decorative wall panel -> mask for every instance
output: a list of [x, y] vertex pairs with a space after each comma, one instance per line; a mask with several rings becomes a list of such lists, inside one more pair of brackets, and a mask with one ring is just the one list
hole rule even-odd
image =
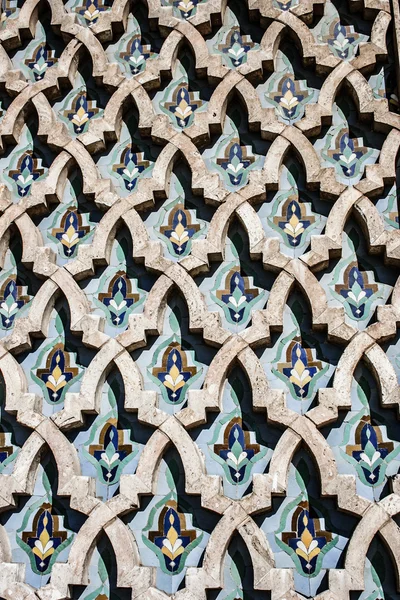
[[241, 600], [396, 600], [400, 575], [400, 333], [400, 258], [398, 153], [400, 148], [399, 73], [400, 9], [392, 0], [271, 0], [148, 0], [147, 4], [125, 0], [3, 0], [0, 31], [0, 599], [5, 600]]

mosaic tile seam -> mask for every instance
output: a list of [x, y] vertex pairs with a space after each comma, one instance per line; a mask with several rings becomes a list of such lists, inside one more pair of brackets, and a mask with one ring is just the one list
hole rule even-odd
[[400, 244], [397, 171], [400, 140], [397, 46], [400, 35], [399, 10], [386, 0], [249, 0], [248, 4], [213, 0], [150, 0], [144, 5], [122, 0], [5, 0], [2, 4], [0, 36], [0, 372], [0, 597], [5, 600], [119, 599], [234, 600], [250, 598], [337, 600], [398, 598], [396, 587], [400, 571], [399, 488], [400, 320]]

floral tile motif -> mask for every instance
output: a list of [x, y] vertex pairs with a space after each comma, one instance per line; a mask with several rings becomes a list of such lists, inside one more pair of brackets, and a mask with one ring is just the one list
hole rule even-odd
[[233, 323], [239, 323], [248, 319], [251, 307], [255, 302], [259, 294], [259, 290], [254, 288], [250, 288], [249, 278], [241, 276], [240, 266], [234, 265], [235, 266], [228, 265], [228, 267], [222, 270], [221, 274], [224, 279], [225, 288], [215, 290], [215, 294], [216, 302], [224, 308], [225, 316]]
[[[88, 438], [82, 447], [82, 459], [90, 462], [95, 467], [99, 492], [108, 499], [113, 492], [118, 488], [120, 478], [126, 467], [135, 457], [138, 451], [138, 445], [132, 441], [130, 431], [122, 428], [119, 422], [119, 418], [116, 395], [112, 386], [110, 386], [106, 397], [102, 403], [102, 413], [96, 420]], [[105, 493], [102, 489], [106, 487]]]
[[55, 54], [55, 50], [50, 47], [47, 41], [46, 34], [42, 24], [38, 21], [34, 40], [27, 46], [25, 53], [25, 59], [20, 62], [21, 69], [22, 69], [28, 80], [35, 82], [43, 79], [48, 69], [57, 63], [58, 59]]
[[172, 81], [163, 92], [158, 92], [153, 101], [153, 105], [156, 112], [167, 115], [173, 127], [179, 131], [190, 127], [193, 123], [196, 111], [201, 111], [206, 109], [206, 103], [201, 100], [199, 96], [199, 92], [194, 92], [190, 91], [188, 76], [185, 69], [178, 59], [177, 59]]
[[119, 473], [122, 469], [124, 465], [125, 459], [131, 460], [133, 458], [132, 445], [123, 443], [124, 439], [124, 432], [119, 430], [117, 426], [117, 419], [114, 417], [110, 417], [105, 422], [98, 434], [98, 443], [89, 445], [88, 453], [97, 463], [99, 475], [104, 483], [109, 486], [119, 480]]
[[140, 287], [139, 282], [143, 273], [136, 268], [131, 257], [132, 247], [128, 231], [121, 230], [112, 246], [108, 265], [97, 280], [85, 280], [82, 284], [95, 313], [104, 319], [104, 332], [111, 337], [115, 337], [124, 331], [128, 326], [130, 314], [141, 313], [148, 292]]
[[176, 593], [187, 572], [188, 567], [198, 567], [210, 536], [206, 530], [207, 524], [200, 521], [200, 516], [185, 500], [179, 490], [183, 484], [184, 476], [174, 454], [169, 454], [161, 459], [154, 495], [146, 507], [141, 512], [137, 512], [127, 523], [135, 536], [142, 565], [154, 567], [158, 589], [170, 594]]
[[389, 296], [391, 291], [391, 286], [381, 283], [376, 283], [373, 271], [364, 271], [360, 268], [353, 243], [347, 234], [343, 232], [343, 247], [342, 258], [333, 271], [333, 278], [332, 275], [322, 277], [324, 282], [333, 281], [329, 285], [331, 291], [334, 298], [338, 300], [344, 307], [347, 315], [351, 322], [360, 328], [364, 328], [368, 323], [372, 317], [376, 306], [384, 304]]
[[70, 366], [71, 358], [70, 353], [66, 352], [63, 343], [60, 342], [53, 347], [53, 343], [48, 349], [50, 350], [46, 357], [45, 367], [36, 369], [36, 374], [35, 376], [42, 386], [46, 393], [45, 397], [48, 402], [57, 404], [63, 400], [65, 393], [73, 379], [77, 377], [79, 373], [79, 368]]
[[400, 461], [399, 457], [400, 445], [397, 441], [389, 441], [386, 425], [380, 420], [380, 416], [373, 413], [370, 407], [370, 403], [365, 391], [357, 381], [353, 379], [352, 392], [352, 406], [343, 423], [335, 434], [331, 434], [327, 437], [343, 473], [357, 474], [357, 486], [360, 493], [372, 501], [379, 501], [383, 489], [388, 480], [398, 472]]
[[279, 189], [270, 204], [262, 204], [258, 213], [267, 233], [272, 236], [278, 234], [281, 241], [281, 252], [296, 257], [301, 256], [307, 248], [310, 242], [310, 237], [321, 232], [326, 221], [325, 217], [313, 211], [309, 195], [303, 190], [299, 191], [295, 178], [287, 167], [282, 167]]
[[212, 52], [221, 56], [224, 64], [230, 68], [237, 68], [246, 63], [248, 52], [253, 49], [258, 49], [259, 45], [255, 43], [251, 40], [250, 36], [241, 34], [239, 23], [233, 11], [228, 6], [225, 13], [223, 26], [213, 38], [207, 41], [208, 46]]
[[66, 212], [61, 216], [60, 227], [53, 228], [51, 232], [52, 237], [56, 238], [61, 244], [64, 255], [68, 258], [73, 257], [80, 241], [86, 237], [90, 231], [90, 226], [82, 226], [82, 218], [76, 207], [69, 207]]
[[113, 56], [121, 66], [125, 74], [129, 76], [137, 76], [145, 71], [148, 60], [154, 59], [157, 55], [152, 50], [150, 44], [145, 44], [140, 27], [138, 22], [133, 15], [129, 15], [126, 33], [121, 39]]
[[69, 0], [68, 4], [73, 12], [77, 14], [80, 22], [88, 27], [92, 27], [98, 20], [101, 13], [108, 10], [112, 7], [113, 1], [111, 0]]
[[319, 388], [326, 387], [334, 369], [334, 365], [319, 359], [316, 347], [310, 347], [305, 340], [301, 325], [293, 312], [288, 305], [285, 309], [285, 315], [283, 331], [274, 348], [266, 349], [261, 357], [261, 361], [266, 371], [268, 379], [271, 383], [271, 387], [286, 390], [288, 408], [305, 415], [311, 405]]
[[147, 522], [143, 529], [142, 542], [151, 552], [157, 560], [161, 572], [175, 578], [185, 571], [190, 554], [200, 545], [205, 537], [204, 532], [192, 525], [190, 515], [183, 512], [178, 505], [178, 499], [174, 480], [168, 466], [165, 465], [164, 469], [167, 486], [169, 490], [165, 496], [156, 496], [154, 504], [148, 515]]
[[182, 185], [176, 176], [172, 175], [171, 180], [169, 197], [160, 211], [159, 218], [153, 229], [156, 237], [162, 240], [168, 250], [169, 257], [179, 260], [190, 254], [193, 240], [197, 238], [205, 233], [206, 223], [202, 220], [197, 218], [196, 211], [185, 207], [185, 193]]
[[[135, 307], [136, 308], [142, 304], [145, 299], [145, 293], [137, 288], [137, 281], [129, 278], [123, 267], [116, 271], [112, 269], [115, 274], [110, 278], [105, 278], [100, 282], [99, 289], [107, 289], [107, 292], [100, 292], [96, 303], [105, 313], [110, 324], [119, 328], [126, 328], [129, 316]], [[133, 290], [137, 290], [136, 294]]]
[[252, 170], [260, 170], [265, 160], [264, 156], [253, 155], [251, 147], [241, 145], [240, 136], [238, 131], [233, 121], [228, 117], [226, 117], [223, 132], [220, 138], [212, 148], [205, 151], [203, 154], [206, 164], [209, 169], [218, 173], [226, 188], [232, 191], [239, 189], [248, 183], [250, 174]]
[[356, 56], [359, 49], [359, 45], [363, 42], [368, 41], [368, 36], [355, 32], [354, 26], [341, 24], [339, 15], [333, 3], [329, 2], [325, 4], [324, 16], [313, 31], [315, 39], [320, 43], [327, 43], [332, 54], [343, 61], [350, 61]]
[[191, 18], [196, 14], [198, 6], [207, 2], [207, 0], [161, 0], [161, 6], [172, 7], [173, 13], [174, 16], [180, 19], [186, 20]]
[[26, 553], [29, 558], [31, 568], [34, 574], [42, 576], [50, 574], [53, 566], [62, 551], [69, 546], [73, 539], [73, 533], [65, 528], [63, 522], [63, 518], [54, 507], [51, 488], [47, 475], [43, 471], [42, 482], [45, 493], [39, 500], [30, 504], [24, 515], [21, 526], [17, 531], [16, 537], [16, 541], [19, 547]]
[[[130, 144], [125, 142], [124, 147], [119, 157], [120, 162], [116, 162], [112, 167], [113, 171], [117, 174], [122, 181], [127, 192], [130, 193], [134, 191], [141, 174], [146, 171], [151, 170], [152, 166], [149, 161], [144, 159], [144, 155], [142, 152], [138, 152], [135, 147]], [[119, 153], [120, 148], [116, 151]]]
[[19, 249], [18, 240], [10, 240], [10, 245], [4, 257], [3, 268], [0, 274], [0, 338], [9, 334], [13, 329], [17, 320], [21, 317], [27, 316], [32, 298], [28, 291], [31, 291], [30, 280], [27, 278], [25, 270], [20, 268], [19, 261]]
[[0, 328], [7, 331], [13, 327], [16, 317], [20, 315], [21, 309], [30, 302], [30, 298], [24, 291], [24, 287], [17, 285], [15, 272], [2, 275], [3, 282], [0, 288]]
[[364, 146], [362, 138], [351, 138], [347, 121], [342, 111], [334, 104], [333, 117], [333, 124], [329, 129], [324, 138], [317, 141], [314, 145], [317, 151], [320, 151], [326, 167], [334, 166], [336, 174], [336, 179], [345, 185], [354, 185], [360, 181], [364, 174], [366, 164], [373, 164], [377, 161], [379, 154], [378, 150]]
[[169, 325], [173, 334], [160, 344], [155, 350], [151, 364], [148, 368], [148, 372], [151, 380], [156, 384], [160, 391], [163, 399], [165, 403], [181, 408], [182, 404], [186, 401], [186, 393], [188, 389], [199, 377], [202, 371], [202, 366], [194, 359], [194, 351], [185, 349], [180, 333], [180, 325], [175, 315], [172, 311], [169, 317]]
[[274, 107], [279, 120], [289, 124], [297, 122], [304, 116], [306, 105], [316, 103], [318, 99], [319, 91], [308, 87], [305, 80], [296, 80], [293, 68], [288, 58], [282, 51], [278, 50], [275, 59], [276, 64], [274, 73], [269, 78], [266, 82], [258, 87], [257, 91], [265, 107]]
[[55, 322], [55, 329], [58, 335], [54, 340], [44, 346], [38, 354], [36, 362], [31, 371], [31, 375], [34, 382], [38, 384], [42, 391], [44, 400], [53, 407], [60, 404], [64, 401], [65, 394], [73, 384], [77, 382], [83, 373], [83, 368], [77, 365], [75, 355], [71, 352], [67, 351], [65, 347], [65, 335], [64, 326], [60, 317], [57, 315]]
[[178, 512], [178, 508], [176, 500], [167, 500], [161, 512], [159, 519], [159, 528], [155, 531], [150, 531], [148, 539], [154, 544], [156, 553], [160, 552], [165, 563], [161, 566], [174, 574], [175, 570], [178, 574], [184, 563], [185, 552], [196, 539], [196, 530], [186, 530], [186, 522], [185, 515]]
[[[95, 483], [96, 497], [101, 498], [104, 502], [112, 498], [119, 493], [120, 480], [122, 475], [131, 475], [135, 473], [143, 445], [135, 440], [135, 429], [130, 418], [124, 408], [124, 387], [122, 378], [117, 370], [112, 370], [105, 380], [99, 395], [99, 413], [95, 418], [90, 428], [78, 432], [73, 441], [78, 455], [83, 475], [93, 479]], [[100, 585], [96, 574], [96, 587]], [[91, 568], [95, 568], [92, 564]]]
[[302, 466], [301, 461], [295, 465], [291, 464], [289, 471], [289, 485], [287, 495], [278, 510], [276, 515], [270, 518], [266, 518], [261, 527], [265, 533], [276, 557], [282, 567], [294, 569], [294, 577], [296, 589], [306, 597], [313, 597], [317, 592], [319, 586], [328, 569], [335, 568], [347, 541], [340, 531], [331, 531], [327, 523], [333, 524], [331, 515], [327, 512], [322, 512], [325, 506], [315, 497], [310, 485], [311, 473]]
[[70, 260], [76, 256], [80, 244], [87, 242], [93, 233], [95, 224], [90, 219], [90, 213], [84, 211], [83, 200], [82, 196], [78, 194], [75, 186], [68, 184], [64, 192], [63, 201], [53, 213], [47, 234], [48, 239], [55, 243], [58, 252], [62, 261]]
[[304, 574], [312, 576], [317, 568], [317, 563], [318, 557], [325, 547], [329, 546], [332, 541], [332, 534], [321, 529], [320, 520], [311, 518], [310, 513], [310, 509], [308, 501], [302, 501], [297, 506], [292, 516], [291, 531], [282, 532], [282, 542], [291, 550], [293, 558], [297, 559]]
[[18, 202], [31, 195], [33, 182], [41, 181], [45, 178], [47, 169], [42, 166], [42, 159], [38, 156], [36, 148], [35, 148], [30, 130], [26, 127], [21, 137], [19, 145], [14, 148], [7, 162], [9, 168], [3, 172], [3, 176], [12, 192], [14, 201]]
[[267, 297], [267, 292], [255, 286], [253, 282], [252, 269], [250, 264], [242, 264], [234, 244], [228, 239], [227, 241], [225, 259], [212, 278], [210, 300], [213, 304], [210, 305], [210, 309], [213, 310], [213, 305], [220, 308], [225, 321], [231, 329], [237, 330], [245, 328], [251, 318], [251, 312], [256, 308], [261, 309], [265, 304]]
[[111, 179], [113, 187], [117, 194], [122, 197], [128, 196], [136, 191], [140, 180], [144, 178], [151, 178], [154, 165], [152, 148], [148, 141], [143, 140], [138, 133], [138, 122], [135, 114], [128, 114], [122, 124], [118, 143], [102, 155], [97, 162], [97, 166], [101, 174], [104, 178]]
[[223, 467], [224, 476], [224, 490], [227, 495], [237, 497], [243, 494], [253, 474], [253, 467], [261, 460], [264, 468], [268, 461], [267, 455], [268, 449], [255, 442], [255, 433], [248, 430], [243, 422], [243, 417], [239, 401], [236, 392], [231, 387], [227, 406], [233, 406], [233, 410], [228, 412], [225, 406], [223, 416], [219, 418], [211, 439], [208, 443], [208, 449], [211, 459]]
[[74, 88], [67, 96], [58, 112], [60, 119], [66, 123], [70, 132], [73, 136], [77, 136], [83, 133], [87, 132], [91, 119], [102, 117], [103, 110], [97, 107], [97, 101], [91, 98], [92, 90], [88, 90], [82, 77], [78, 74], [76, 77]]

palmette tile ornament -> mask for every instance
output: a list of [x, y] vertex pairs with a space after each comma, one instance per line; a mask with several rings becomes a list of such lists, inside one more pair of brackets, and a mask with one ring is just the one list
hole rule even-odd
[[225, 185], [228, 190], [233, 191], [238, 190], [249, 182], [249, 178], [252, 171], [261, 169], [263, 162], [263, 156], [253, 156], [250, 146], [241, 145], [240, 135], [234, 123], [227, 117], [225, 123], [224, 131], [220, 139], [212, 149], [205, 151], [204, 155], [205, 161], [210, 170], [218, 172]]
[[306, 81], [296, 80], [293, 68], [287, 56], [278, 49], [275, 59], [275, 70], [266, 83], [258, 87], [257, 91], [265, 105], [274, 107], [279, 120], [291, 124], [299, 120], [304, 116], [305, 110], [307, 105], [316, 103], [318, 99], [318, 90], [308, 87]]
[[190, 90], [189, 85], [188, 75], [183, 65], [177, 60], [172, 80], [163, 93], [159, 92], [156, 95], [153, 102], [156, 111], [167, 115], [173, 127], [177, 130], [184, 130], [192, 125], [196, 111], [201, 110], [205, 110], [206, 106], [204, 102], [199, 98], [199, 93]]
[[52, 493], [49, 480], [44, 470], [43, 472], [43, 487], [45, 492], [44, 496], [34, 503], [30, 503], [23, 520], [20, 528], [17, 530], [16, 541], [20, 548], [25, 551], [29, 559], [30, 567], [35, 574], [42, 576], [47, 574], [51, 571], [51, 567], [59, 554], [70, 545], [73, 539], [73, 532], [66, 530], [63, 526], [63, 517], [58, 515], [56, 510], [53, 505]]
[[3, 178], [12, 193], [14, 201], [18, 202], [20, 198], [25, 198], [31, 194], [32, 186], [34, 182], [43, 181], [46, 175], [46, 169], [42, 167], [42, 162], [40, 157], [36, 155], [31, 134], [29, 129], [25, 127], [21, 136], [20, 144], [14, 148], [11, 156], [7, 161], [9, 168], [3, 172]]
[[211, 40], [206, 41], [208, 46], [212, 52], [221, 55], [224, 64], [230, 68], [237, 68], [247, 62], [247, 53], [253, 49], [258, 49], [259, 45], [254, 43], [249, 36], [241, 34], [239, 22], [232, 10], [228, 7], [225, 14], [223, 27], [219, 30], [217, 35]]
[[399, 277], [400, 251], [398, 169], [400, 130], [398, 92], [400, 15], [396, 4], [383, 0], [253, 0], [249, 3], [212, 0], [152, 0], [146, 4], [118, 0], [4, 0], [1, 6], [0, 57], [0, 598], [7, 600], [169, 600], [307, 600], [397, 600], [400, 569], [399, 408], [400, 404]]

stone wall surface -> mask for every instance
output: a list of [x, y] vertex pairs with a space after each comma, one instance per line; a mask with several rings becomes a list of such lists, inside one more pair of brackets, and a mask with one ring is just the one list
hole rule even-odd
[[397, 0], [245, 0], [113, 0], [2, 0], [0, 35], [0, 594], [1, 600], [165, 600], [302, 600], [378, 600], [399, 598], [400, 560], [400, 376], [399, 179], [396, 175], [400, 143], [399, 74], [400, 9]]

